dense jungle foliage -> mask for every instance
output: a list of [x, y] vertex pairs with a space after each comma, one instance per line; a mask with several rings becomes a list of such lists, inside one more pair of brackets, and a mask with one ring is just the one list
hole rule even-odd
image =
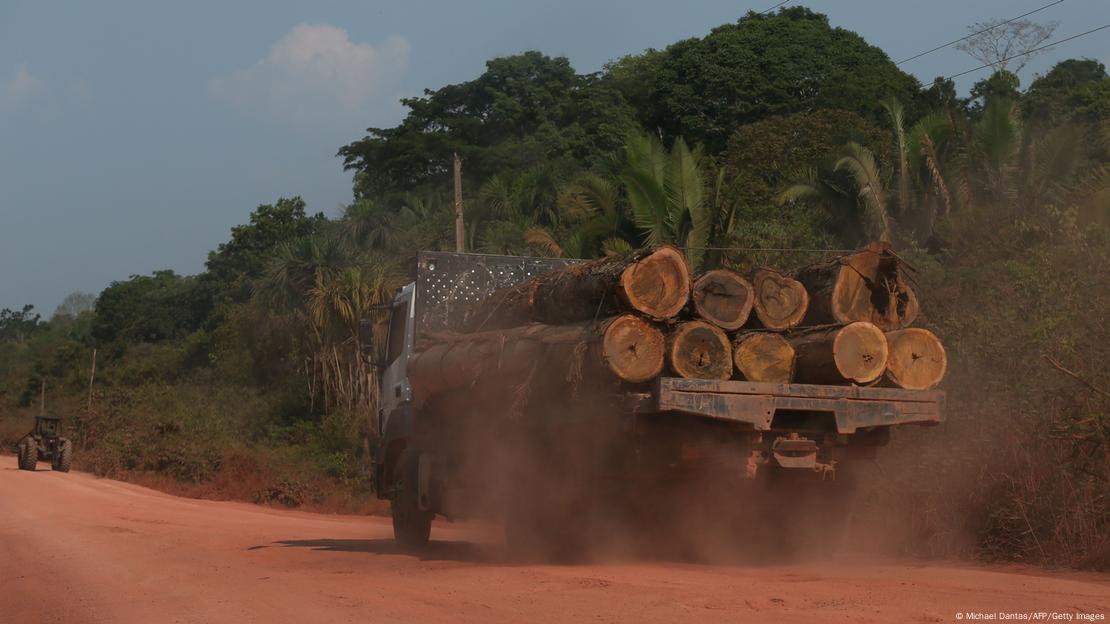
[[1110, 567], [1110, 333], [1110, 76], [1097, 60], [1066, 59], [1023, 89], [1015, 75], [997, 71], [961, 99], [948, 79], [922, 85], [858, 35], [803, 7], [749, 15], [701, 36], [614, 60], [598, 73], [578, 74], [567, 60], [534, 51], [488, 61], [482, 75], [402, 101], [408, 113], [395, 128], [372, 128], [337, 151], [354, 180], [353, 199], [337, 219], [314, 213], [296, 196], [261, 205], [208, 256], [205, 273], [189, 277], [166, 271], [121, 278], [96, 295], [73, 294], [48, 320], [29, 308], [0, 311], [0, 440], [8, 447], [29, 428], [45, 386], [46, 410], [64, 415], [77, 441], [77, 466], [105, 475], [162, 480], [195, 494], [352, 509], [366, 499], [365, 465], [375, 397], [360, 351], [358, 322], [408, 280], [416, 251], [454, 249], [451, 158], [462, 157], [467, 248], [480, 252], [590, 258], [660, 241], [683, 246], [693, 267], [772, 265], [789, 270], [821, 258], [823, 249], [845, 249], [884, 236], [915, 266], [924, 323], [943, 337], [950, 353], [948, 424], [938, 429], [897, 432], [864, 493], [859, 524], [881, 515], [906, 529], [889, 538], [902, 553], [959, 554]]

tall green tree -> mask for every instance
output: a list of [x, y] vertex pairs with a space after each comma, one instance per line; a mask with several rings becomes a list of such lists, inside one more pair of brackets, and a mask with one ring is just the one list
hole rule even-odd
[[210, 252], [206, 263], [207, 271], [205, 281], [212, 285], [215, 298], [219, 301], [245, 302], [249, 298], [251, 281], [260, 276], [270, 255], [279, 244], [307, 235], [316, 230], [325, 220], [323, 214], [307, 215], [305, 201], [299, 197], [281, 198], [273, 204], [261, 204], [251, 213], [249, 223], [232, 227], [230, 240], [219, 245], [216, 250]]
[[29, 304], [24, 306], [19, 310], [4, 309], [0, 311], [0, 342], [7, 342], [22, 344], [45, 325], [41, 320], [41, 316], [34, 312], [34, 307]]
[[644, 244], [674, 243], [685, 249], [687, 259], [696, 271], [700, 267], [711, 239], [715, 216], [706, 200], [705, 159], [701, 146], [691, 149], [681, 137], [675, 140], [669, 152], [657, 137], [643, 132], [629, 135], [624, 152], [625, 159], [620, 178], [625, 187], [634, 223], [641, 233]]
[[768, 16], [750, 12], [734, 24], [726, 24], [713, 29], [707, 36], [680, 41], [665, 48], [615, 62], [606, 70], [629, 100], [637, 103], [640, 121], [645, 128], [660, 130], [668, 140], [681, 136], [691, 142], [703, 144], [711, 155], [722, 151], [735, 128], [776, 115], [830, 108], [856, 111], [877, 122], [884, 117], [879, 100], [896, 96], [913, 111], [917, 111], [918, 82], [902, 71], [881, 51], [850, 30], [831, 27], [826, 16], [802, 7], [788, 7]]
[[618, 91], [595, 75], [578, 75], [565, 57], [554, 58], [533, 51], [487, 61], [485, 72], [473, 80], [426, 91], [424, 96], [401, 100], [409, 110], [401, 124], [392, 128], [369, 128], [368, 135], [339, 149], [345, 168], [355, 172], [355, 196], [374, 197], [412, 191], [432, 185], [449, 185], [453, 153], [460, 154], [464, 162], [463, 173], [468, 187], [476, 187], [493, 176], [519, 173], [544, 163], [574, 168], [599, 164], [607, 154], [619, 147], [635, 116]]
[[97, 300], [92, 323], [92, 337], [101, 342], [135, 343], [142, 342], [159, 342], [180, 339], [203, 327], [213, 305], [210, 293], [197, 277], [177, 275], [173, 270], [161, 270], [148, 276], [136, 275], [125, 281], [115, 281], [102, 291]]
[[253, 297], [255, 304], [285, 317], [279, 320], [296, 329], [295, 348], [303, 363], [302, 370], [308, 383], [311, 396], [326, 413], [337, 409], [370, 411], [376, 399], [376, 389], [370, 381], [362, 351], [359, 321], [373, 317], [374, 306], [390, 301], [395, 288], [403, 283], [404, 275], [394, 263], [380, 253], [366, 251], [351, 244], [339, 228], [331, 227], [278, 246], [261, 276], [254, 282]]

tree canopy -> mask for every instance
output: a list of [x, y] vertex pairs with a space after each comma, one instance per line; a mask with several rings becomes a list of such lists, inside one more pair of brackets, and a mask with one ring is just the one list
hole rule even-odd
[[828, 108], [854, 110], [875, 121], [883, 117], [878, 101], [894, 95], [915, 111], [918, 88], [917, 80], [898, 69], [882, 50], [869, 44], [855, 32], [830, 26], [826, 16], [801, 7], [792, 7], [767, 16], [750, 12], [736, 23], [719, 26], [704, 37], [682, 40], [660, 51], [653, 50], [615, 62], [608, 70], [629, 100], [637, 103], [640, 120], [645, 128], [661, 130], [666, 137], [682, 136], [692, 143], [703, 143], [712, 154], [723, 148], [732, 132], [739, 126], [780, 114]]
[[497, 172], [518, 172], [540, 163], [562, 162], [592, 164], [619, 147], [635, 116], [620, 94], [598, 75], [578, 75], [565, 57], [552, 58], [535, 51], [488, 61], [485, 72], [474, 80], [425, 91], [425, 96], [401, 100], [409, 110], [402, 123], [393, 128], [369, 128], [368, 135], [339, 149], [345, 168], [356, 171], [355, 192], [358, 198], [415, 190], [427, 182], [445, 182], [451, 170], [452, 154], [458, 152], [465, 161], [464, 176], [478, 184]]
[[1110, 78], [1103, 63], [1090, 59], [1068, 59], [1057, 64], [1048, 72], [1033, 81], [1023, 99], [1022, 110], [1025, 118], [1042, 123], [1057, 123], [1074, 120], [1093, 121], [1110, 115]]
[[125, 281], [115, 281], [101, 293], [96, 304], [92, 326], [92, 337], [103, 342], [155, 342], [182, 338], [202, 327], [211, 309], [212, 300], [196, 277], [181, 276], [170, 270], [162, 270], [147, 276], [136, 275]]
[[261, 204], [251, 213], [249, 223], [232, 227], [230, 241], [220, 244], [216, 250], [209, 253], [206, 264], [207, 270], [206, 280], [215, 286], [217, 298], [244, 302], [250, 295], [250, 279], [257, 278], [277, 245], [312, 233], [325, 219], [321, 212], [311, 216], [306, 215], [304, 199], [299, 197], [281, 198], [274, 204]]

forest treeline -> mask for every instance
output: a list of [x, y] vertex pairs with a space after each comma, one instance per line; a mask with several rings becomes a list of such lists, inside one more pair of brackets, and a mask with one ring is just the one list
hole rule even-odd
[[894, 540], [901, 551], [938, 555], [966, 554], [1075, 565], [1110, 566], [1110, 374], [1102, 364], [1110, 353], [1104, 310], [1110, 309], [1110, 80], [1100, 61], [1069, 58], [1024, 86], [1002, 63], [961, 98], [950, 79], [921, 83], [856, 33], [829, 25], [826, 16], [795, 6], [766, 16], [752, 13], [701, 36], [614, 60], [597, 73], [578, 74], [567, 59], [531, 52], [489, 60], [482, 75], [403, 100], [408, 113], [394, 128], [373, 128], [337, 150], [343, 166], [353, 173], [353, 199], [339, 216], [314, 213], [297, 196], [258, 206], [209, 256], [203, 273], [187, 277], [165, 270], [115, 281], [98, 295], [73, 294], [47, 321], [30, 308], [0, 311], [0, 441], [9, 444], [28, 427], [46, 385], [47, 410], [65, 415], [78, 441], [77, 466], [111, 475], [162, 474], [203, 494], [296, 504], [354, 505], [366, 495], [364, 465], [375, 395], [359, 352], [358, 322], [409, 279], [417, 250], [454, 250], [453, 155], [462, 157], [467, 249], [478, 252], [589, 258], [665, 241], [683, 247], [693, 268], [771, 264], [789, 270], [822, 258], [821, 249], [846, 249], [883, 237], [915, 268], [925, 323], [950, 346], [949, 423], [939, 429], [897, 434], [865, 499], [871, 510], [906, 528]]

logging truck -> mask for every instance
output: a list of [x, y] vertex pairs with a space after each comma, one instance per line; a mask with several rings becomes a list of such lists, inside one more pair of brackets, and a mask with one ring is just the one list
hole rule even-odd
[[[784, 526], [804, 526], [813, 549], [829, 548], [845, 519], [855, 460], [869, 458], [888, 441], [892, 426], [938, 424], [945, 418], [941, 391], [872, 385], [886, 369], [888, 342], [872, 323], [825, 325], [791, 334], [765, 328], [736, 333], [735, 317], [709, 322], [711, 315], [730, 316], [729, 305], [788, 278], [772, 274], [755, 275], [756, 287], [700, 286], [706, 279], [691, 280], [679, 251], [668, 248], [617, 260], [578, 261], [444, 252], [419, 252], [414, 281], [398, 290], [382, 321], [362, 323], [366, 334], [379, 333], [373, 362], [380, 390], [371, 482], [378, 497], [390, 500], [395, 538], [403, 549], [418, 550], [428, 543], [433, 518], [493, 517], [503, 522], [509, 547], [563, 554], [604, 536], [604, 527], [629, 526], [680, 536], [723, 524], [749, 539], [786, 538]], [[765, 308], [785, 299], [781, 293], [762, 302]], [[778, 316], [802, 318], [802, 312], [791, 309]], [[745, 319], [753, 302], [740, 303]]]

